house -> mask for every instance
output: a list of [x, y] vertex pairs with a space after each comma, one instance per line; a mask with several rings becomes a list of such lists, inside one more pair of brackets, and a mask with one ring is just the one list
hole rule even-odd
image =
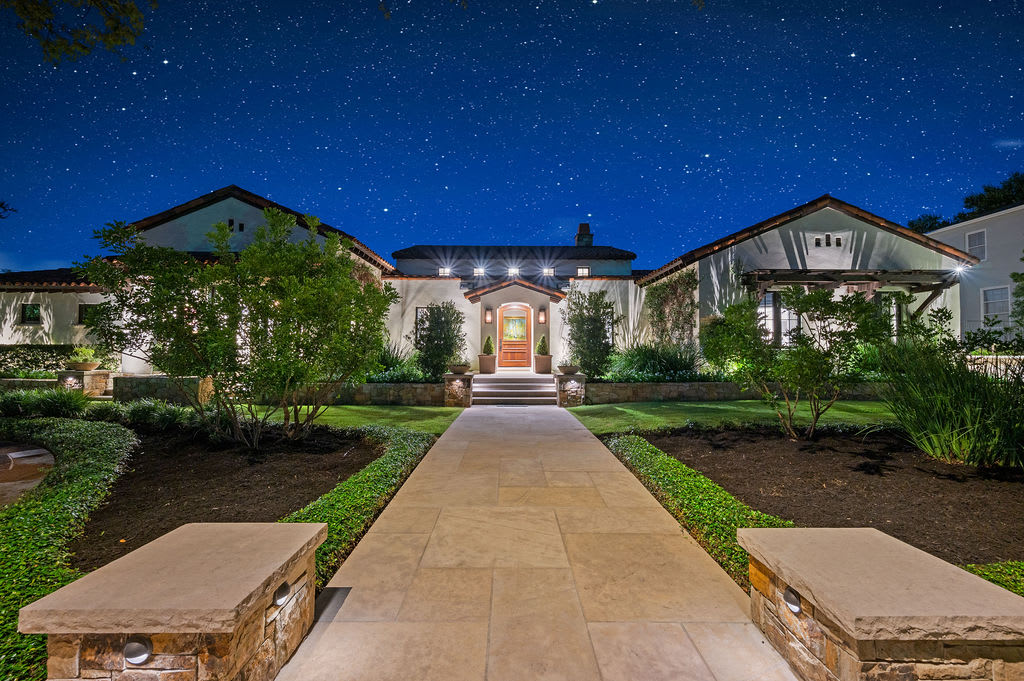
[[[597, 243], [588, 223], [579, 224], [570, 244], [527, 246], [416, 245], [393, 252], [393, 265], [357, 239], [325, 224], [320, 233], [337, 232], [351, 241], [351, 256], [363, 262], [402, 296], [389, 314], [388, 327], [392, 340], [409, 345], [417, 317], [429, 303], [453, 301], [464, 314], [468, 356], [475, 359], [488, 335], [495, 340], [498, 367], [530, 369], [536, 342], [545, 335], [556, 360], [566, 356], [561, 316], [570, 287], [607, 293], [622, 321], [610, 332], [618, 348], [651, 338], [644, 303], [645, 289], [691, 269], [699, 282], [694, 293], [699, 310], [693, 329], [747, 292], [754, 292], [761, 302], [766, 332], [784, 343], [786, 332], [800, 321], [781, 306], [777, 292], [790, 284], [833, 287], [837, 292], [902, 290], [915, 295], [914, 303], [896, 315], [915, 315], [940, 304], [959, 312], [959, 273], [979, 259], [955, 247], [918, 233], [827, 195], [688, 252], [653, 270], [634, 269], [635, 252]], [[101, 299], [103, 293], [68, 269], [0, 274], [0, 343], [81, 343], [87, 339], [80, 323], [84, 307]], [[303, 215], [232, 185], [134, 223], [147, 242], [194, 252], [209, 251], [205, 236], [211, 225], [222, 220], [232, 227], [237, 244], [241, 248], [261, 221], [263, 208], [272, 206], [296, 215], [304, 225]], [[124, 371], [143, 372], [150, 370], [125, 357]]]
[[978, 264], [962, 274], [960, 281], [960, 333], [978, 330], [983, 327], [985, 319], [990, 317], [1001, 323], [1004, 329], [1008, 328], [1014, 285], [1009, 274], [1024, 271], [1024, 263], [1020, 260], [1024, 252], [1024, 203], [1003, 210], [938, 229], [929, 233], [929, 237], [963, 250], [979, 259]]

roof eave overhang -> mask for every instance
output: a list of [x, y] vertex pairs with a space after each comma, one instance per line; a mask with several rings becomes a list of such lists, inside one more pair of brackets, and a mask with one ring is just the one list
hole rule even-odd
[[557, 303], [563, 300], [566, 295], [564, 292], [521, 279], [510, 279], [493, 284], [464, 292], [465, 297], [472, 303], [478, 303], [483, 296], [512, 286], [519, 286], [548, 296], [551, 301]]

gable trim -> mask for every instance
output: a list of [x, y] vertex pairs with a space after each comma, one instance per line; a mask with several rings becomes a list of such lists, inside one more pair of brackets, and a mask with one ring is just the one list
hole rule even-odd
[[465, 297], [472, 303], [478, 303], [483, 295], [484, 295], [513, 286], [519, 286], [548, 296], [552, 302], [558, 303], [563, 300], [566, 296], [564, 292], [532, 282], [517, 278], [515, 279], [505, 280], [497, 283], [465, 292]]

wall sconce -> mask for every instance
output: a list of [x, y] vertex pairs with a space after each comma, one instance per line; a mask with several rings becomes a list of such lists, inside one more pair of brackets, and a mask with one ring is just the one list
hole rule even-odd
[[488, 324], [493, 323], [493, 310], [490, 308], [486, 308], [484, 312], [484, 322]]
[[546, 308], [540, 307], [538, 314], [538, 323], [542, 324], [546, 324]]

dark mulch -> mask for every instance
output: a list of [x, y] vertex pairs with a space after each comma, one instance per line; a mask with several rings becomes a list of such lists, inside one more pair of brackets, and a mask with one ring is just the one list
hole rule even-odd
[[978, 563], [1024, 559], [1024, 474], [1020, 471], [979, 471], [971, 467], [941, 463], [920, 452], [893, 433], [881, 432], [864, 435], [824, 435], [812, 442], [792, 442], [773, 430], [726, 430], [701, 432], [684, 432], [648, 437], [652, 445], [705, 474], [747, 505], [809, 527], [874, 527], [955, 564]]
[[185, 434], [141, 435], [141, 448], [131, 456], [130, 469], [117, 480], [106, 502], [90, 516], [84, 535], [74, 542], [72, 565], [83, 570], [93, 570], [184, 524], [192, 522], [274, 522], [313, 501], [380, 455], [379, 448], [323, 427], [301, 442], [282, 442], [271, 445], [254, 458], [246, 448], [218, 446]]

